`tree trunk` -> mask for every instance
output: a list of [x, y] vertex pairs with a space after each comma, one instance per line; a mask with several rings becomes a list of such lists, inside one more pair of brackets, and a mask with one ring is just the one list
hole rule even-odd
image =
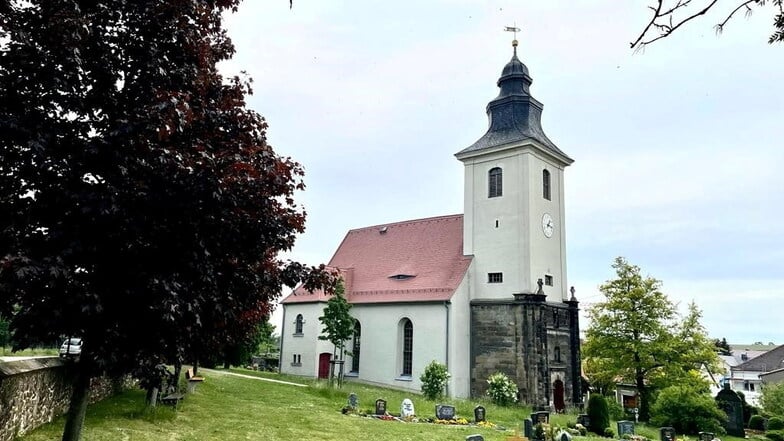
[[84, 364], [84, 353], [81, 360], [77, 365], [77, 371], [70, 402], [63, 434], [62, 441], [79, 441], [89, 399], [90, 371]]
[[639, 421], [647, 422], [650, 417], [650, 407], [648, 390], [644, 382], [644, 376], [639, 372], [636, 377], [636, 384], [639, 397], [640, 401], [639, 408]]

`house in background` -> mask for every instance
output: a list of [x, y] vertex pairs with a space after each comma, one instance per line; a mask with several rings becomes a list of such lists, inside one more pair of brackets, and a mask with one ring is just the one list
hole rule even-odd
[[720, 355], [724, 371], [715, 375], [716, 381], [712, 385], [712, 391], [715, 396], [725, 383], [729, 383], [731, 389], [737, 392], [742, 392], [747, 402], [755, 406], [759, 405], [759, 399], [763, 377], [766, 373], [784, 368], [784, 346], [762, 345], [732, 345], [731, 355]]
[[[578, 306], [573, 289], [568, 289], [566, 275], [564, 193], [564, 168], [574, 162], [545, 135], [540, 122], [543, 105], [530, 95], [531, 78], [526, 66], [517, 58], [517, 41], [513, 41], [514, 53], [498, 80], [499, 95], [488, 104], [489, 129], [478, 141], [454, 155], [464, 164], [464, 213], [378, 225], [349, 231], [328, 264], [341, 272], [356, 325], [346, 369], [355, 380], [420, 392], [420, 376], [431, 361], [444, 363], [451, 374], [447, 394], [458, 397], [481, 396], [487, 389], [486, 379], [495, 372], [505, 372], [517, 385], [521, 401], [558, 410], [582, 402]], [[284, 310], [280, 372], [322, 378], [328, 375], [332, 346], [318, 339], [321, 315], [328, 296], [299, 288], [281, 301]]]

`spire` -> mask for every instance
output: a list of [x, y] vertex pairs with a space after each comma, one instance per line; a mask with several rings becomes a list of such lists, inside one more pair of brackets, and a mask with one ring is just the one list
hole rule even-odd
[[[550, 154], [557, 157], [566, 165], [574, 161], [558, 148], [545, 134], [541, 126], [541, 114], [544, 106], [529, 93], [532, 82], [528, 69], [518, 57], [517, 52], [518, 40], [514, 39], [512, 43], [513, 53], [511, 60], [505, 65], [496, 85], [500, 88], [498, 96], [488, 103], [486, 111], [489, 119], [489, 127], [487, 133], [469, 147], [457, 153], [458, 158], [483, 150], [500, 146], [519, 144], [527, 140], [534, 140], [543, 147]], [[512, 27], [506, 27], [507, 31], [517, 32], [520, 28]]]

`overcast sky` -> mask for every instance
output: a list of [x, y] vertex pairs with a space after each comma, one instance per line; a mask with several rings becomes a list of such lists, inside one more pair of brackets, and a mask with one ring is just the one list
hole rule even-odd
[[575, 286], [582, 308], [603, 298], [597, 286], [615, 275], [610, 265], [616, 256], [623, 256], [663, 283], [663, 291], [683, 309], [693, 299], [704, 312], [703, 323], [712, 337], [726, 337], [731, 343], [784, 342], [784, 207], [784, 177], [777, 169], [784, 164], [784, 45], [767, 45], [773, 19], [771, 7], [732, 20], [720, 37], [712, 27], [726, 11], [719, 9], [637, 54], [628, 48], [647, 22], [646, 2], [607, 0], [497, 1], [477, 0], [379, 1], [295, 0], [293, 10], [285, 0], [246, 0], [225, 23], [238, 51], [234, 59], [222, 67], [228, 73], [244, 70], [254, 79], [254, 94], [247, 103], [269, 121], [268, 139], [278, 153], [305, 165], [307, 190], [297, 196], [308, 213], [307, 231], [299, 240], [290, 257], [308, 264], [327, 263], [348, 229], [463, 212], [463, 166], [453, 155], [479, 138], [487, 130], [486, 104], [497, 95], [496, 81], [511, 56], [511, 34], [502, 31], [506, 25], [518, 24], [519, 55], [533, 76], [532, 95], [544, 104], [543, 126], [549, 138], [576, 161], [565, 173], [568, 284]]

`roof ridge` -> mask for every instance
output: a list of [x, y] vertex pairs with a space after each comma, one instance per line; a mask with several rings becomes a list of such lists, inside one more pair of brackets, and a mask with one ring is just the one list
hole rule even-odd
[[373, 229], [377, 229], [383, 227], [388, 227], [427, 222], [450, 218], [461, 218], [465, 215], [461, 214], [442, 215], [431, 217], [407, 220], [395, 222], [380, 224], [369, 226], [351, 229], [348, 233]]

